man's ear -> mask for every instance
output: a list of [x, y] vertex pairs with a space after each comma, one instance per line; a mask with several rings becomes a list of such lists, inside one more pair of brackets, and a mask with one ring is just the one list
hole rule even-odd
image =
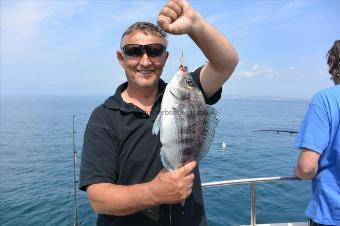
[[117, 58], [121, 66], [124, 68], [124, 61], [123, 56], [124, 58], [123, 53], [121, 50], [117, 50]]
[[164, 60], [164, 64], [165, 64], [169, 55], [169, 52], [167, 50], [165, 53]]

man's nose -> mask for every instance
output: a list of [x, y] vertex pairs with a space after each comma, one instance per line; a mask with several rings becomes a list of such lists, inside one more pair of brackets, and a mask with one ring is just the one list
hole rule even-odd
[[146, 52], [144, 52], [140, 60], [140, 64], [143, 66], [148, 66], [152, 64], [152, 62]]

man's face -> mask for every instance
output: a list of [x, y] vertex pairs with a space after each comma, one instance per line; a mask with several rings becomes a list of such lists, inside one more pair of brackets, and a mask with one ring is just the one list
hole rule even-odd
[[[118, 60], [125, 71], [129, 85], [131, 85], [137, 88], [157, 88], [159, 80], [163, 70], [166, 60], [168, 56], [168, 52], [164, 52], [161, 56], [152, 57], [154, 56], [148, 56], [144, 49], [142, 56], [128, 56], [121, 51], [123, 50], [118, 50], [117, 53]], [[159, 36], [151, 33], [145, 33], [141, 31], [137, 31], [133, 33], [125, 36], [122, 41], [122, 46], [130, 44], [137, 44], [141, 45], [154, 44], [161, 44], [165, 45], [165, 40]]]

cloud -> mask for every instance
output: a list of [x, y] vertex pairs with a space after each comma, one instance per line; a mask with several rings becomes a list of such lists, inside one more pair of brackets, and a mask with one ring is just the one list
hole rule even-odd
[[8, 35], [17, 35], [23, 38], [27, 38], [31, 37], [36, 33], [38, 29], [38, 25], [47, 18], [53, 15], [53, 11], [49, 8], [45, 7], [37, 1], [33, 2], [26, 1], [24, 2], [20, 2], [22, 4], [18, 4], [19, 2], [13, 3], [13, 5], [7, 5], [2, 11], [3, 16], [2, 17], [1, 28], [2, 32], [4, 32]]
[[265, 65], [255, 64], [253, 64], [250, 70], [244, 70], [239, 72], [238, 75], [243, 77], [247, 77], [262, 76], [269, 77], [277, 75], [277, 74], [276, 70], [269, 67]]
[[87, 1], [74, 1], [70, 2], [66, 1], [4, 1], [1, 5], [1, 21], [0, 28], [2, 41], [5, 45], [7, 51], [18, 50], [28, 45], [31, 45], [37, 41], [45, 31], [51, 28], [51, 20], [58, 20], [63, 18], [72, 16], [82, 11], [87, 6]]
[[11, 3], [6, 2], [1, 10], [3, 15], [2, 17], [1, 28], [5, 30], [5, 31], [14, 32], [18, 34], [30, 33], [30, 30], [35, 28], [47, 19], [54, 16], [57, 17], [65, 17], [72, 16], [82, 11], [82, 9], [86, 6], [87, 2], [85, 1], [75, 1], [71, 3], [70, 2], [58, 1], [49, 2], [41, 1], [19, 1]]

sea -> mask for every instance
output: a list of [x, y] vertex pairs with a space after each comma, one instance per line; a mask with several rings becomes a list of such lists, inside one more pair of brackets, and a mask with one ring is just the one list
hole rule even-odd
[[[73, 158], [74, 149], [77, 153], [76, 164], [76, 177], [78, 178], [84, 131], [89, 117], [93, 109], [104, 101], [107, 97], [99, 96], [2, 96], [0, 105], [0, 226], [45, 226], [49, 225], [62, 226], [73, 225], [75, 209], [74, 201]], [[218, 113], [219, 122], [210, 151], [200, 164], [202, 182], [209, 182], [234, 179], [281, 176], [291, 176], [300, 151], [294, 147], [295, 134], [258, 130], [297, 130], [308, 106], [308, 100], [300, 100], [276, 98], [242, 97], [227, 96], [222, 98], [215, 106]], [[276, 181], [268, 183], [256, 183], [256, 223], [270, 223], [307, 221], [304, 212], [311, 197], [311, 181]], [[250, 225], [250, 184], [205, 188], [203, 191], [209, 226], [240, 225]], [[76, 190], [78, 216], [82, 226], [96, 225], [96, 215], [89, 205], [85, 192]], [[73, 146], [73, 134], [75, 142], [75, 150]], [[73, 115], [75, 120], [73, 133]], [[222, 146], [223, 141], [227, 146]]]

